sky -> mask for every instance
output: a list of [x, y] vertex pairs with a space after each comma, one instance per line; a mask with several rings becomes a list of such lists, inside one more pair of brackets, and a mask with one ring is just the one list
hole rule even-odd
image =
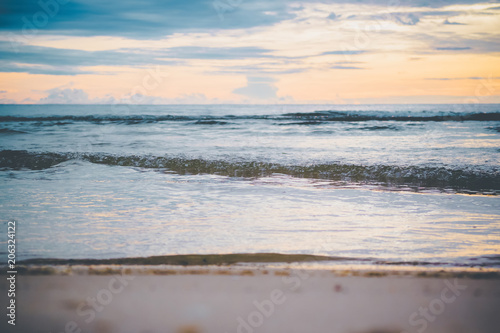
[[301, 104], [305, 103], [350, 104], [462, 103], [500, 103], [500, 1], [448, 0], [359, 0], [355, 1], [213, 0], [146, 0], [142, 1], [54, 0], [1, 0], [0, 8], [0, 104], [110, 104], [119, 103], [142, 104], [253, 104], [266, 103]]

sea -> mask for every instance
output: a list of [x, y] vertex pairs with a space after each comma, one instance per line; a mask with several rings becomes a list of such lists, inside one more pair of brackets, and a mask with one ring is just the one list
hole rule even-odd
[[16, 220], [16, 255], [18, 260], [38, 258], [95, 259], [184, 254], [271, 253], [328, 255], [366, 263], [459, 267], [500, 267], [500, 104], [440, 105], [124, 105], [0, 105], [0, 255], [7, 260], [7, 224]]

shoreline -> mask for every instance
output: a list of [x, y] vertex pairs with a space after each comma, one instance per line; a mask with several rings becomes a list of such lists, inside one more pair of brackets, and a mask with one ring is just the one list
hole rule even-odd
[[468, 258], [469, 263], [455, 263], [420, 261], [393, 261], [370, 258], [358, 258], [334, 256], [303, 254], [259, 253], [229, 253], [225, 254], [193, 254], [163, 255], [144, 257], [127, 257], [98, 259], [94, 258], [74, 259], [48, 258], [36, 258], [19, 260], [17, 266], [44, 266], [50, 265], [60, 266], [64, 265], [69, 266], [81, 265], [86, 266], [124, 265], [149, 266], [160, 265], [183, 266], [220, 266], [252, 264], [257, 265], [271, 264], [278, 265], [289, 264], [305, 266], [313, 269], [317, 266], [335, 269], [339, 266], [365, 268], [374, 266], [378, 269], [402, 269], [407, 266], [409, 270], [420, 268], [424, 270], [444, 269], [465, 270], [500, 270], [500, 255], [486, 255], [475, 258]]
[[292, 272], [301, 271], [317, 274], [326, 274], [337, 277], [398, 277], [447, 279], [452, 278], [479, 280], [500, 280], [500, 268], [445, 267], [399, 266], [389, 265], [364, 265], [354, 264], [322, 265], [317, 262], [310, 262], [302, 263], [296, 262], [284, 263], [264, 262], [266, 263], [240, 263], [224, 265], [189, 265], [153, 264], [149, 265], [137, 264], [42, 264], [19, 265], [16, 270], [20, 276], [95, 276], [132, 275], [142, 276], [189, 275], [216, 275], [249, 276], [267, 275], [286, 276]]
[[145, 257], [132, 257], [104, 259], [67, 259], [45, 258], [21, 260], [18, 265], [38, 265], [42, 264], [49, 265], [178, 265], [182, 266], [203, 265], [229, 265], [239, 263], [272, 263], [283, 262], [287, 263], [298, 262], [340, 261], [346, 261], [350, 260], [363, 261], [363, 260], [345, 257], [326, 256], [320, 255], [298, 254], [262, 253], [237, 253], [233, 254], [207, 254], [201, 255], [197, 254], [177, 255], [165, 255]]

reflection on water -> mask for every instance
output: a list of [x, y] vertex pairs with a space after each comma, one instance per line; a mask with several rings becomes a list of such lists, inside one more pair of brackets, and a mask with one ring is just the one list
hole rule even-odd
[[53, 168], [39, 171], [11, 171], [3, 177], [0, 187], [3, 217], [18, 219], [19, 257], [100, 258], [170, 254], [256, 252], [309, 253], [348, 257], [403, 261], [426, 261], [458, 263], [469, 257], [498, 254], [500, 250], [500, 213], [498, 209], [498, 197], [432, 193], [425, 194], [368, 190], [361, 188], [344, 189], [326, 186], [327, 182], [293, 178], [279, 175], [257, 179], [233, 178], [210, 175], [180, 175], [142, 169], [100, 165], [78, 161], [69, 161]]

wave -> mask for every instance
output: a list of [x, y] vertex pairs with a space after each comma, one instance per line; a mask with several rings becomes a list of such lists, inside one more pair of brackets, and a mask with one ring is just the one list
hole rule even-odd
[[13, 150], [4, 150], [0, 152], [0, 168], [7, 168], [17, 170], [22, 169], [41, 170], [46, 169], [76, 157], [77, 156], [71, 157], [72, 154], [47, 153], [37, 153], [25, 151]]
[[61, 122], [62, 125], [74, 122], [109, 123], [107, 122], [116, 123], [132, 124], [147, 123], [151, 123], [165, 121], [190, 121], [197, 120], [197, 117], [167, 115], [159, 116], [146, 115], [130, 116], [96, 116], [92, 115], [84, 116], [74, 116], [69, 115], [65, 116], [57, 116], [35, 117], [4, 116], [0, 116], [0, 122]]
[[46, 123], [51, 122], [55, 125], [64, 125], [76, 122], [87, 122], [99, 124], [114, 123], [129, 125], [176, 121], [193, 121], [197, 124], [213, 125], [216, 124], [223, 124], [228, 121], [235, 120], [260, 120], [289, 121], [283, 125], [316, 125], [325, 122], [354, 122], [377, 121], [417, 122], [470, 121], [500, 121], [500, 112], [484, 113], [459, 113], [447, 112], [449, 113], [437, 112], [432, 113], [420, 112], [413, 113], [407, 112], [376, 112], [372, 111], [360, 112], [316, 111], [317, 112], [299, 113], [288, 113], [277, 115], [246, 115], [238, 116], [234, 115], [216, 116], [191, 116], [169, 115], [140, 115], [118, 116], [98, 116], [94, 115], [82, 116], [74, 116], [70, 115], [64, 116], [30, 117], [12, 116], [0, 116], [0, 122], [33, 122]]
[[367, 126], [365, 127], [360, 128], [360, 130], [371, 131], [387, 130], [398, 131], [401, 129], [395, 126]]
[[16, 130], [5, 128], [0, 128], [0, 134], [26, 134], [27, 132]]
[[321, 121], [345, 121], [350, 122], [369, 121], [373, 120], [380, 121], [393, 121], [416, 122], [422, 122], [429, 121], [433, 122], [452, 121], [500, 121], [500, 112], [484, 113], [459, 113], [451, 112], [447, 113], [439, 112], [431, 113], [421, 112], [411, 113], [407, 112], [403, 113], [385, 112], [349, 112], [327, 111], [315, 111], [317, 112], [303, 113], [289, 113], [282, 115], [285, 117], [294, 119]]
[[195, 124], [200, 125], [225, 125], [229, 123], [225, 121], [209, 120], [199, 120], [195, 122]]
[[24, 265], [127, 265], [169, 265], [192, 266], [221, 265], [230, 265], [240, 263], [293, 263], [317, 262], [358, 261], [366, 261], [369, 259], [358, 259], [345, 257], [303, 254], [260, 253], [236, 253], [234, 254], [207, 254], [167, 255], [147, 257], [100, 259], [60, 259], [42, 258], [28, 259], [21, 262]]
[[[40, 274], [37, 265], [110, 265], [162, 265], [185, 266], [230, 265], [241, 263], [271, 263], [275, 264], [284, 263], [316, 263], [321, 262], [328, 263], [368, 265], [407, 266], [440, 267], [474, 267], [493, 268], [500, 267], [500, 255], [488, 255], [466, 258], [461, 262], [456, 262], [452, 260], [432, 261], [399, 261], [379, 260], [375, 258], [345, 257], [326, 255], [296, 254], [268, 253], [235, 253], [233, 254], [193, 254], [165, 255], [145, 257], [129, 257], [96, 259], [92, 258], [84, 259], [44, 258], [33, 258], [24, 260], [20, 262], [23, 272], [29, 274]], [[487, 270], [482, 272], [478, 271], [464, 271], [456, 272], [457, 277], [480, 278], [484, 279], [491, 278], [499, 279], [500, 272]], [[449, 277], [452, 272], [436, 271], [418, 271], [418, 277]], [[106, 270], [99, 273], [104, 275]], [[45, 274], [52, 272], [48, 270]], [[23, 267], [27, 265], [31, 268]], [[112, 274], [113, 270], [108, 272]]]
[[320, 125], [326, 123], [322, 121], [303, 121], [299, 122], [293, 122], [283, 123], [277, 124], [281, 126], [298, 125], [303, 125], [307, 126], [314, 125]]
[[263, 177], [275, 174], [283, 174], [298, 178], [323, 179], [330, 180], [339, 184], [380, 185], [395, 188], [404, 186], [417, 190], [427, 188], [446, 190], [450, 189], [459, 192], [463, 192], [471, 194], [490, 194], [494, 195], [500, 192], [500, 170], [496, 168], [483, 169], [418, 166], [370, 165], [359, 165], [336, 163], [325, 163], [302, 165], [289, 165], [258, 161], [237, 161], [194, 159], [181, 157], [128, 155], [124, 156], [99, 153], [44, 153], [13, 150], [2, 150], [0, 154], [0, 168], [17, 170], [22, 169], [42, 170], [73, 159], [99, 164], [167, 170], [180, 174], [211, 174], [234, 177]]

